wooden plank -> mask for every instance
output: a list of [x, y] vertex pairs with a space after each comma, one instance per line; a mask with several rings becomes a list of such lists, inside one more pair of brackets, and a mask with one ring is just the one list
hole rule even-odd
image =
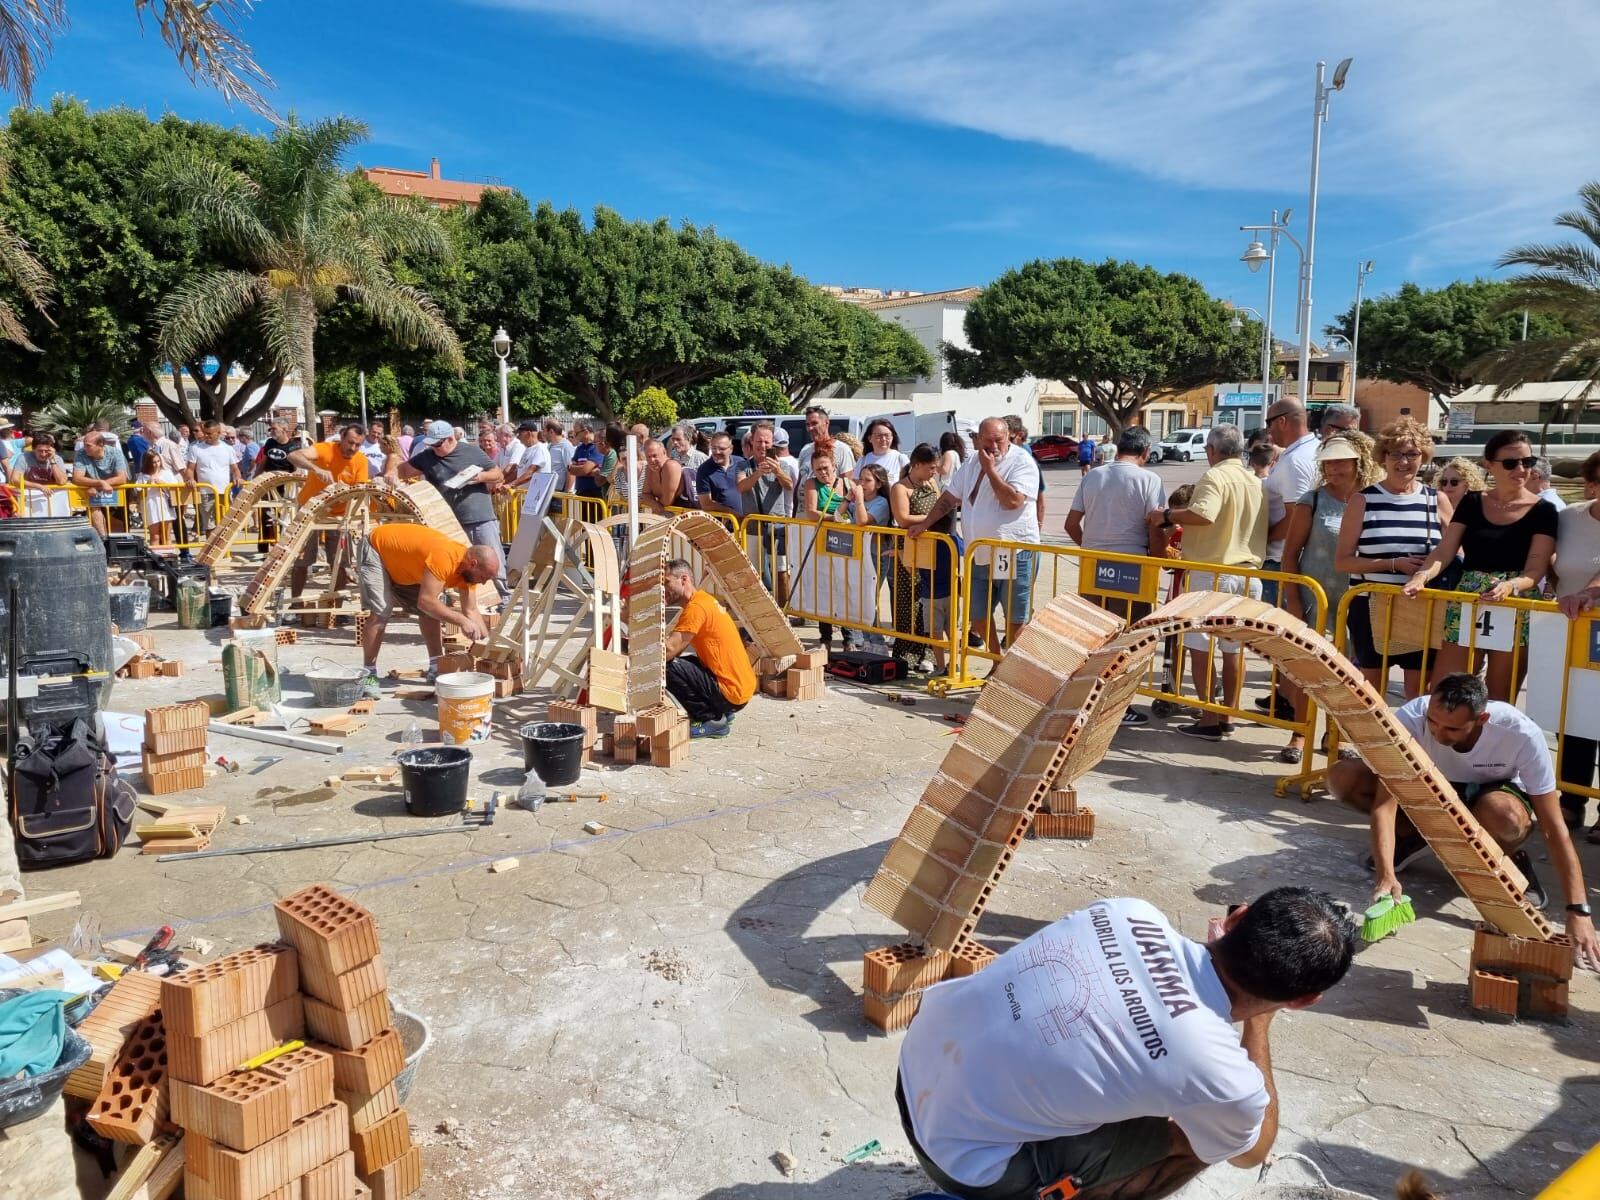
[[154, 1140], [144, 1145], [126, 1162], [115, 1186], [104, 1200], [131, 1200], [152, 1177], [161, 1164], [175, 1154], [178, 1156], [181, 1171], [182, 1154], [180, 1144], [182, 1135], [177, 1133], [159, 1134]]
[[0, 906], [0, 922], [4, 922], [68, 908], [75, 908], [81, 905], [80, 892], [70, 891], [32, 899], [15, 901]]

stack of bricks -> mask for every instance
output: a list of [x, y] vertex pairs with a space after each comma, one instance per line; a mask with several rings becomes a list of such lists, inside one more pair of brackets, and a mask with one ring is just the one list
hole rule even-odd
[[504, 698], [518, 694], [522, 689], [521, 664], [513, 659], [496, 658], [472, 653], [469, 649], [463, 648], [442, 654], [437, 665], [438, 674], [472, 671], [490, 675], [495, 681], [495, 697]]
[[151, 795], [160, 795], [203, 787], [206, 762], [206, 745], [210, 708], [203, 700], [146, 709], [142, 760], [146, 789]]
[[1568, 1015], [1568, 989], [1574, 966], [1574, 946], [1564, 937], [1545, 942], [1506, 936], [1481, 923], [1476, 926], [1469, 964], [1470, 1004], [1480, 1015], [1508, 1019], [1523, 1017], [1565, 1021]]
[[165, 1124], [168, 1106], [167, 1053], [163, 1017], [158, 1009], [136, 1023], [129, 1032], [86, 1117], [91, 1127], [110, 1140], [133, 1145], [142, 1145], [151, 1141]]
[[377, 1200], [397, 1200], [421, 1187], [421, 1149], [412, 1142], [407, 1114], [400, 1106], [395, 1081], [404, 1067], [404, 1050], [398, 1031], [394, 1028], [374, 916], [361, 906], [319, 883], [281, 900], [275, 906], [279, 932], [298, 952], [307, 1028], [316, 1048], [331, 1058], [335, 1095], [344, 1110], [355, 1172]]
[[997, 956], [994, 952], [972, 941], [961, 941], [951, 953], [908, 944], [893, 945], [865, 952], [863, 963], [864, 1015], [870, 1024], [886, 1032], [902, 1029], [909, 1025], [920, 1004], [922, 993], [936, 983], [973, 975], [991, 963]]
[[670, 703], [648, 709], [636, 714], [635, 721], [638, 750], [654, 765], [671, 768], [687, 760], [689, 746], [689, 723], [685, 714]]
[[85, 1017], [75, 1031], [91, 1045], [91, 1057], [69, 1076], [64, 1087], [65, 1094], [78, 1099], [96, 1100], [125, 1044], [140, 1024], [159, 1010], [162, 979], [144, 971], [128, 971], [121, 976], [91, 1013]]
[[799, 654], [780, 657], [757, 657], [752, 665], [758, 678], [760, 691], [764, 694], [778, 699], [801, 700], [820, 699], [823, 694], [828, 653], [824, 648]]
[[586, 736], [586, 747], [592, 743], [594, 756], [623, 764], [647, 763], [668, 768], [680, 765], [687, 760], [690, 741], [690, 723], [683, 712], [670, 703], [651, 707], [633, 714], [613, 715], [556, 702], [551, 705], [549, 719], [585, 724], [584, 713], [596, 728]]
[[1095, 813], [1090, 807], [1078, 805], [1075, 787], [1053, 788], [1040, 811], [1034, 815], [1031, 831], [1035, 838], [1085, 840], [1093, 838], [1095, 829]]

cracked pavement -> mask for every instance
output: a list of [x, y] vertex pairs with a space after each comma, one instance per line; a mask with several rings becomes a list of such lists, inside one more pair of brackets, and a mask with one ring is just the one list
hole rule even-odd
[[[319, 879], [354, 894], [377, 914], [396, 1003], [428, 1020], [434, 1037], [407, 1107], [427, 1158], [423, 1197], [440, 1200], [534, 1197], [899, 1198], [925, 1189], [894, 1114], [893, 1085], [899, 1038], [874, 1032], [860, 1017], [861, 953], [898, 938], [892, 923], [859, 903], [864, 885], [953, 736], [942, 715], [968, 706], [922, 696], [908, 709], [861, 689], [831, 686], [823, 702], [782, 703], [758, 695], [727, 740], [695, 744], [685, 767], [587, 771], [579, 791], [607, 790], [610, 799], [501, 811], [492, 827], [386, 843], [161, 865], [134, 853], [29, 879], [34, 893], [75, 888], [112, 937], [171, 923], [225, 952], [273, 937], [272, 900]], [[1532, 1195], [1591, 1144], [1600, 1112], [1595, 977], [1574, 980], [1570, 1024], [1487, 1024], [1468, 1013], [1465, 983], [1472, 910], [1432, 861], [1407, 874], [1420, 921], [1361, 953], [1348, 980], [1315, 1009], [1280, 1015], [1272, 1042], [1283, 1116], [1278, 1148], [1307, 1154], [1337, 1186], [1385, 1198], [1405, 1168], [1423, 1167], [1453, 1200]], [[1080, 783], [1080, 797], [1099, 814], [1094, 842], [1025, 842], [977, 931], [998, 950], [1099, 895], [1145, 895], [1195, 938], [1224, 906], [1282, 882], [1312, 883], [1356, 903], [1366, 895], [1364, 826], [1337, 805], [1272, 796], [1279, 733], [1248, 726], [1221, 748], [1166, 735], [1180, 717], [1121, 733], [1102, 767]], [[411, 721], [434, 728], [433, 703], [384, 699], [367, 727], [332, 758], [217, 737], [210, 748], [244, 764], [209, 781], [204, 797], [252, 820], [218, 830], [215, 847], [424, 827], [404, 811], [397, 787], [349, 784], [325, 799], [296, 802], [340, 769], [388, 760]], [[521, 783], [518, 725], [542, 714], [542, 698], [499, 702], [494, 740], [476, 751], [472, 795]], [[189, 661], [182, 696], [221, 690], [215, 636], [170, 629], [171, 616], [156, 616], [163, 650]], [[280, 652], [289, 687], [314, 655], [355, 662], [348, 634], [313, 634]], [[1254, 1196], [1256, 1176], [1222, 1165], [1181, 1193], [1185, 1198]], [[128, 712], [175, 699], [171, 681], [118, 681], [113, 707]], [[408, 665], [418, 652], [400, 627], [383, 665]], [[40, 933], [66, 935], [72, 913], [36, 918]], [[852, 1165], [843, 1155], [876, 1138], [882, 1151]], [[1273, 1170], [1273, 1183], [1308, 1178], [1290, 1162]], [[1600, 853], [1580, 845], [1590, 879], [1600, 878]], [[515, 855], [518, 869], [490, 875], [489, 861]]]

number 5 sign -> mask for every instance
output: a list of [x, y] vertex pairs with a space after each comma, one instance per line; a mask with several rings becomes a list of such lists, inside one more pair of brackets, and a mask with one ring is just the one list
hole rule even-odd
[[1456, 636], [1452, 640], [1455, 644], [1474, 647], [1481, 650], [1508, 651], [1512, 649], [1517, 626], [1517, 612], [1513, 608], [1480, 604], [1464, 604]]
[[1002, 580], [1011, 578], [1013, 573], [1013, 563], [1014, 551], [1008, 547], [993, 547], [990, 551], [990, 579], [995, 580]]

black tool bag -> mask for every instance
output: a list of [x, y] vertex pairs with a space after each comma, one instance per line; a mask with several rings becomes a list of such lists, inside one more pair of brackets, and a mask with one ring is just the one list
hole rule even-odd
[[11, 765], [9, 813], [19, 865], [26, 870], [62, 865], [115, 855], [130, 830], [136, 799], [132, 788], [118, 777], [114, 758], [89, 722], [79, 718], [68, 724], [20, 736]]

